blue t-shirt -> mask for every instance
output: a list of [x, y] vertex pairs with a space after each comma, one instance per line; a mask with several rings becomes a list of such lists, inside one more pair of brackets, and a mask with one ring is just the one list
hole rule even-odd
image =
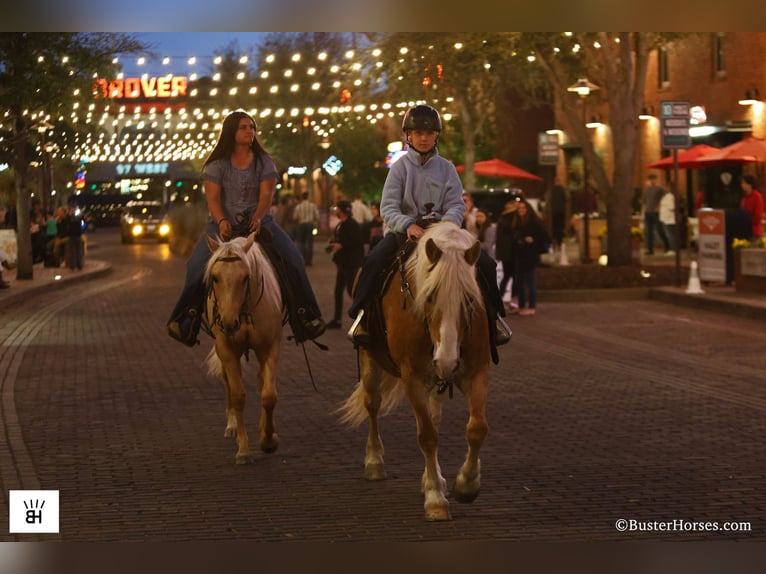
[[215, 160], [206, 165], [203, 170], [202, 177], [203, 181], [210, 181], [221, 186], [221, 205], [225, 215], [231, 222], [248, 221], [258, 204], [260, 192], [260, 183], [265, 180], [276, 179], [278, 175], [275, 163], [271, 157], [264, 152], [244, 169], [235, 167], [229, 158]]

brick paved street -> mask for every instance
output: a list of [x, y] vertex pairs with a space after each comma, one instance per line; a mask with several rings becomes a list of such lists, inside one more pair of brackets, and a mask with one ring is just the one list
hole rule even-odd
[[[190, 350], [167, 337], [163, 326], [183, 281], [184, 263], [157, 244], [120, 246], [105, 234], [97, 255], [114, 263], [111, 275], [33, 297], [0, 312], [3, 425], [0, 447], [2, 489], [59, 489], [61, 498], [61, 535], [40, 535], [41, 539], [120, 541], [256, 540], [260, 541], [585, 540], [766, 540], [766, 463], [763, 456], [766, 433], [766, 388], [763, 322], [644, 299], [567, 303], [542, 300], [536, 317], [513, 317], [514, 341], [501, 350], [501, 364], [492, 368], [488, 418], [491, 430], [482, 453], [482, 492], [474, 504], [462, 505], [451, 499], [452, 522], [425, 523], [419, 487], [423, 461], [416, 442], [414, 419], [405, 404], [382, 422], [388, 481], [368, 484], [361, 475], [366, 428], [344, 429], [332, 412], [356, 384], [356, 358], [343, 330], [329, 332], [322, 339], [331, 349], [306, 348], [318, 392], [313, 390], [301, 348], [285, 341], [279, 374], [276, 422], [281, 444], [276, 454], [257, 453], [253, 466], [234, 465], [235, 444], [224, 436], [224, 394], [221, 384], [206, 377], [202, 364], [212, 340]], [[451, 486], [465, 453], [465, 407], [459, 394], [445, 403], [440, 449], [441, 469]], [[618, 532], [614, 522], [621, 518], [640, 521], [750, 521], [751, 532]], [[331, 317], [334, 268], [319, 247], [309, 273], [326, 317]], [[254, 387], [255, 359], [244, 369], [250, 383], [246, 421], [252, 444], [257, 447], [258, 401]], [[3, 527], [0, 540], [27, 540], [29, 535], [9, 535]]]

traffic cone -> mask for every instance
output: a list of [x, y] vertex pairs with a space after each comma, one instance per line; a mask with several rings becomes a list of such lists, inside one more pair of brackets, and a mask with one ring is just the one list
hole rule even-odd
[[565, 241], [562, 241], [560, 247], [560, 252], [559, 265], [562, 266], [566, 266], [570, 265], [567, 255], [566, 250], [566, 245]]
[[696, 261], [692, 261], [690, 265], [690, 273], [688, 285], [686, 290], [686, 294], [704, 294], [704, 291], [701, 286], [698, 270], [698, 265]]

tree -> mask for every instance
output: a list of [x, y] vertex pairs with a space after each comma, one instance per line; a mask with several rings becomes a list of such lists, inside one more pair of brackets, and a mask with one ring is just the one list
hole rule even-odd
[[29, 279], [33, 277], [32, 254], [29, 223], [31, 198], [27, 182], [29, 163], [40, 156], [41, 150], [33, 144], [40, 138], [35, 126], [45, 122], [55, 127], [46, 136], [63, 150], [71, 146], [66, 136], [77, 132], [75, 109], [81, 106], [87, 107], [93, 101], [93, 79], [99, 77], [110, 77], [117, 71], [114, 56], [142, 52], [146, 48], [130, 35], [108, 33], [2, 33], [0, 37], [0, 145], [9, 155], [14, 174], [18, 219], [18, 256], [17, 279]]
[[[535, 90], [537, 98], [542, 79], [546, 80], [582, 147], [591, 174], [606, 203], [609, 234], [608, 249], [608, 264], [612, 267], [631, 263], [631, 202], [638, 141], [639, 120], [638, 115], [644, 104], [644, 91], [648, 61], [651, 51], [682, 36], [678, 34], [635, 32], [613, 33], [599, 32], [595, 33], [519, 33], [514, 36], [512, 47], [520, 56], [528, 58], [531, 63], [526, 74], [521, 76], [528, 88]], [[586, 77], [601, 88], [593, 98], [593, 106], [599, 101], [607, 101], [613, 148], [614, 173], [608, 174], [601, 158], [596, 153], [578, 107], [578, 96], [567, 90], [580, 77]]]

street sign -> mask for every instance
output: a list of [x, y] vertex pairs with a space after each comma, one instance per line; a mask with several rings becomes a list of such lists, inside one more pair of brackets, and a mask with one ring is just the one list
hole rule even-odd
[[690, 104], [686, 101], [662, 101], [660, 105], [661, 139], [661, 145], [662, 149], [685, 149], [691, 147], [691, 138], [689, 134], [690, 118]]
[[551, 134], [544, 132], [540, 132], [538, 138], [538, 161], [539, 165], [557, 165], [559, 161], [559, 135], [556, 133]]

